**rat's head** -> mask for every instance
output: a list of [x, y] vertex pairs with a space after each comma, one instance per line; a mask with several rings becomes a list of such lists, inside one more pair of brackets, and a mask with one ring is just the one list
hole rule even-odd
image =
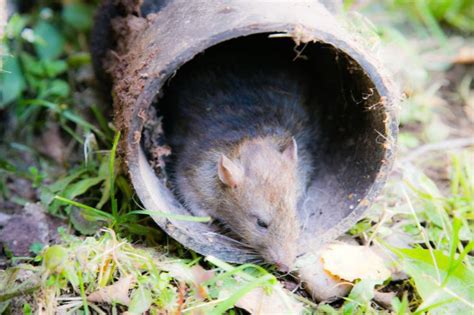
[[300, 228], [297, 218], [297, 201], [301, 183], [298, 179], [298, 159], [296, 142], [293, 137], [279, 145], [267, 138], [245, 141], [240, 147], [238, 155], [232, 160], [222, 154], [218, 163], [218, 176], [224, 187], [224, 196], [221, 210], [226, 213], [225, 222], [267, 261], [275, 264], [282, 271], [289, 271], [296, 257], [296, 246]]

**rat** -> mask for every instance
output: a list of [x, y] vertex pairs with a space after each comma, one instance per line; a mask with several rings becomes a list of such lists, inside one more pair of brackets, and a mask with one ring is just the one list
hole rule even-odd
[[170, 176], [179, 199], [194, 215], [210, 216], [221, 223], [266, 261], [276, 265], [277, 269], [283, 272], [291, 271], [297, 255], [297, 243], [302, 225], [298, 220], [297, 204], [304, 194], [312, 172], [311, 147], [314, 131], [311, 127], [308, 107], [310, 91], [310, 83], [303, 67], [277, 63], [267, 67], [259, 63], [232, 64], [215, 62], [181, 69], [165, 91], [165, 96], [160, 104], [168, 113], [165, 117], [165, 133], [173, 152]]

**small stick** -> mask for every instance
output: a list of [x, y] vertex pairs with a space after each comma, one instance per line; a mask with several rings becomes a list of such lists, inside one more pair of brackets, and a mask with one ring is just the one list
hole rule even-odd
[[450, 139], [436, 143], [430, 143], [419, 147], [413, 151], [405, 157], [400, 160], [400, 163], [408, 162], [413, 160], [421, 155], [431, 151], [436, 151], [453, 149], [465, 147], [469, 146], [474, 145], [474, 137], [467, 137], [469, 138]]

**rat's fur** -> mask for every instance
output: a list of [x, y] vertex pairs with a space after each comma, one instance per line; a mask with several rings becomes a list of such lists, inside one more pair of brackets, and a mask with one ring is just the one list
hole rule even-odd
[[[300, 227], [297, 217], [297, 203], [304, 193], [311, 171], [310, 144], [313, 137], [309, 122], [310, 116], [306, 108], [307, 99], [310, 92], [308, 81], [302, 69], [288, 70], [288, 66], [276, 65], [262, 70], [261, 66], [208, 65], [181, 70], [166, 92], [162, 104], [169, 109], [168, 140], [172, 148], [174, 160], [172, 174], [177, 192], [184, 204], [196, 215], [209, 215], [224, 223], [246, 243], [256, 250], [264, 259], [280, 266], [282, 270], [290, 269], [295, 259]], [[257, 224], [258, 219], [269, 227], [263, 228]]]

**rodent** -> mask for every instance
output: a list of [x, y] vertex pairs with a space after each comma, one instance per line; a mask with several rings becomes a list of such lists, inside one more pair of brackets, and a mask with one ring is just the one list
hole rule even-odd
[[216, 62], [181, 69], [166, 90], [160, 105], [173, 113], [165, 115], [167, 142], [171, 145], [173, 162], [170, 173], [176, 193], [183, 204], [196, 215], [208, 215], [220, 221], [268, 262], [275, 264], [280, 271], [286, 272], [291, 270], [297, 254], [297, 243], [302, 224], [298, 221], [297, 202], [303, 195], [312, 172], [311, 143], [314, 136], [308, 111], [308, 98], [311, 88], [303, 66], [289, 66], [285, 63], [265, 67], [260, 62], [240, 64]]

